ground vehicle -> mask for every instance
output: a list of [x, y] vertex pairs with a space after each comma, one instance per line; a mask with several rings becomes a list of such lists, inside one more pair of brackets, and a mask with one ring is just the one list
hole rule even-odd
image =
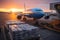
[[8, 22], [7, 21], [6, 26], [9, 31], [9, 33], [11, 40], [40, 40], [40, 35], [39, 28], [37, 27], [32, 26], [23, 22], [17, 21], [19, 22], [16, 21], [12, 22], [14, 21], [10, 22], [12, 21]]

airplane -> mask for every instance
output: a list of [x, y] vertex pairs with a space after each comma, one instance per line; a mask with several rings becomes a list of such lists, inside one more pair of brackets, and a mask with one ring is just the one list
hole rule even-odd
[[31, 12], [32, 13], [27, 13], [21, 14], [17, 16], [17, 19], [21, 19], [22, 17], [23, 16], [24, 16], [23, 20], [27, 20], [26, 17], [31, 18], [35, 19], [34, 20], [42, 18], [44, 15], [44, 13], [42, 9], [38, 8], [34, 8], [26, 10]]

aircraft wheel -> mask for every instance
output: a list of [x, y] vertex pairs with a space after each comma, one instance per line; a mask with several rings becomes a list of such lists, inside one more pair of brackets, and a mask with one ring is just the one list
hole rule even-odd
[[21, 16], [17, 16], [17, 19], [21, 19], [23, 17]]

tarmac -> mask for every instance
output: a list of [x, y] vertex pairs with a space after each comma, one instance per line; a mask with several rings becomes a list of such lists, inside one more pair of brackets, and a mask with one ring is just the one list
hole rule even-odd
[[[41, 40], [60, 40], [60, 32], [52, 31], [52, 30], [49, 30], [45, 28], [40, 28], [40, 35], [42, 36], [40, 38], [41, 38]], [[5, 24], [5, 23], [7, 20], [15, 20], [16, 19], [16, 16], [12, 18], [13, 15], [11, 16], [11, 14], [8, 14], [8, 13], [0, 13], [0, 27], [1, 27], [1, 29], [3, 29], [3, 24]], [[0, 32], [0, 34], [2, 34], [2, 36], [0, 35], [0, 40], [4, 40], [4, 35], [3, 35], [4, 34], [4, 30], [2, 30], [2, 32]], [[3, 34], [2, 33], [3, 33]], [[6, 34], [7, 35], [7, 34]]]

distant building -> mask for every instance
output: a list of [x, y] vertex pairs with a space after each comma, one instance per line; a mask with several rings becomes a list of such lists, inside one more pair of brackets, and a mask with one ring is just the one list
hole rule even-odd
[[60, 4], [60, 2], [53, 2], [55, 3], [50, 3], [50, 7], [51, 13], [57, 13], [54, 7], [54, 5], [59, 4]]
[[56, 4], [60, 4], [60, 2], [53, 2], [55, 3], [50, 3], [50, 10], [55, 10], [54, 5]]

